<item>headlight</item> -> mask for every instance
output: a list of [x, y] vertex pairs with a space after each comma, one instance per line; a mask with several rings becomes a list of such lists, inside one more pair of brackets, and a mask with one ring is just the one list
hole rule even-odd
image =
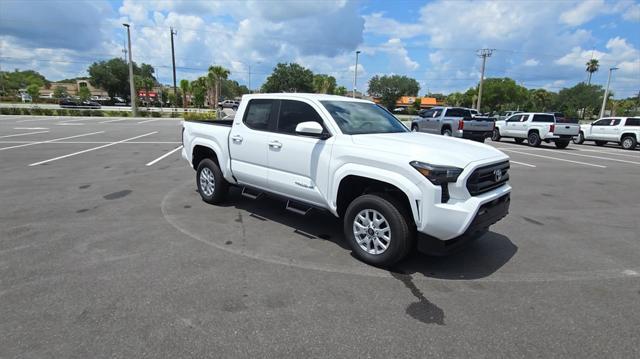
[[450, 182], [456, 182], [463, 169], [455, 167], [433, 165], [417, 161], [413, 161], [409, 163], [413, 167], [424, 176], [428, 179], [435, 185], [441, 185]]

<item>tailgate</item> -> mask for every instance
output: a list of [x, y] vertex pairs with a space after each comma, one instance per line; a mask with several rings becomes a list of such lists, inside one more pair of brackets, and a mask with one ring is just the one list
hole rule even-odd
[[581, 127], [577, 124], [561, 123], [555, 123], [554, 135], [564, 135], [577, 136]]
[[474, 118], [465, 118], [464, 121], [464, 127], [463, 127], [465, 131], [476, 132], [492, 132], [494, 127], [494, 123], [493, 119], [489, 118], [476, 117]]

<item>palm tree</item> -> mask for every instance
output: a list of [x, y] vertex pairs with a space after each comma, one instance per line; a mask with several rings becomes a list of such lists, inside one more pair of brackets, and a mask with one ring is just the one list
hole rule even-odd
[[599, 67], [599, 61], [596, 59], [590, 59], [586, 64], [586, 70], [589, 74], [588, 78], [588, 82], [587, 85], [590, 85], [591, 78], [593, 73], [598, 71]]
[[186, 110], [188, 106], [187, 99], [187, 95], [190, 90], [190, 84], [188, 80], [184, 79], [183, 78], [180, 82], [180, 87], [183, 97], [183, 106], [185, 110]]
[[217, 108], [219, 96], [220, 96], [220, 89], [222, 80], [226, 80], [230, 73], [230, 71], [221, 66], [210, 66], [208, 70], [207, 78], [210, 85], [213, 85], [214, 91], [214, 99], [211, 104], [212, 104], [212, 108]]

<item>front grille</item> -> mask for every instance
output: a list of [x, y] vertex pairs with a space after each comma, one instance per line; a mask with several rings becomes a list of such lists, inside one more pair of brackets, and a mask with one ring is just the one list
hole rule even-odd
[[478, 195], [490, 191], [503, 185], [509, 180], [509, 176], [508, 171], [510, 167], [508, 160], [503, 162], [478, 168], [471, 175], [467, 181], [467, 189], [472, 196]]

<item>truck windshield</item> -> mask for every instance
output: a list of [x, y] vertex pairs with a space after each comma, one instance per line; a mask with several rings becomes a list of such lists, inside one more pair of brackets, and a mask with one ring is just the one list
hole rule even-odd
[[362, 102], [336, 101], [320, 101], [329, 112], [344, 134], [352, 135], [359, 134], [386, 133], [408, 132], [408, 129], [395, 117], [387, 111], [375, 104]]

